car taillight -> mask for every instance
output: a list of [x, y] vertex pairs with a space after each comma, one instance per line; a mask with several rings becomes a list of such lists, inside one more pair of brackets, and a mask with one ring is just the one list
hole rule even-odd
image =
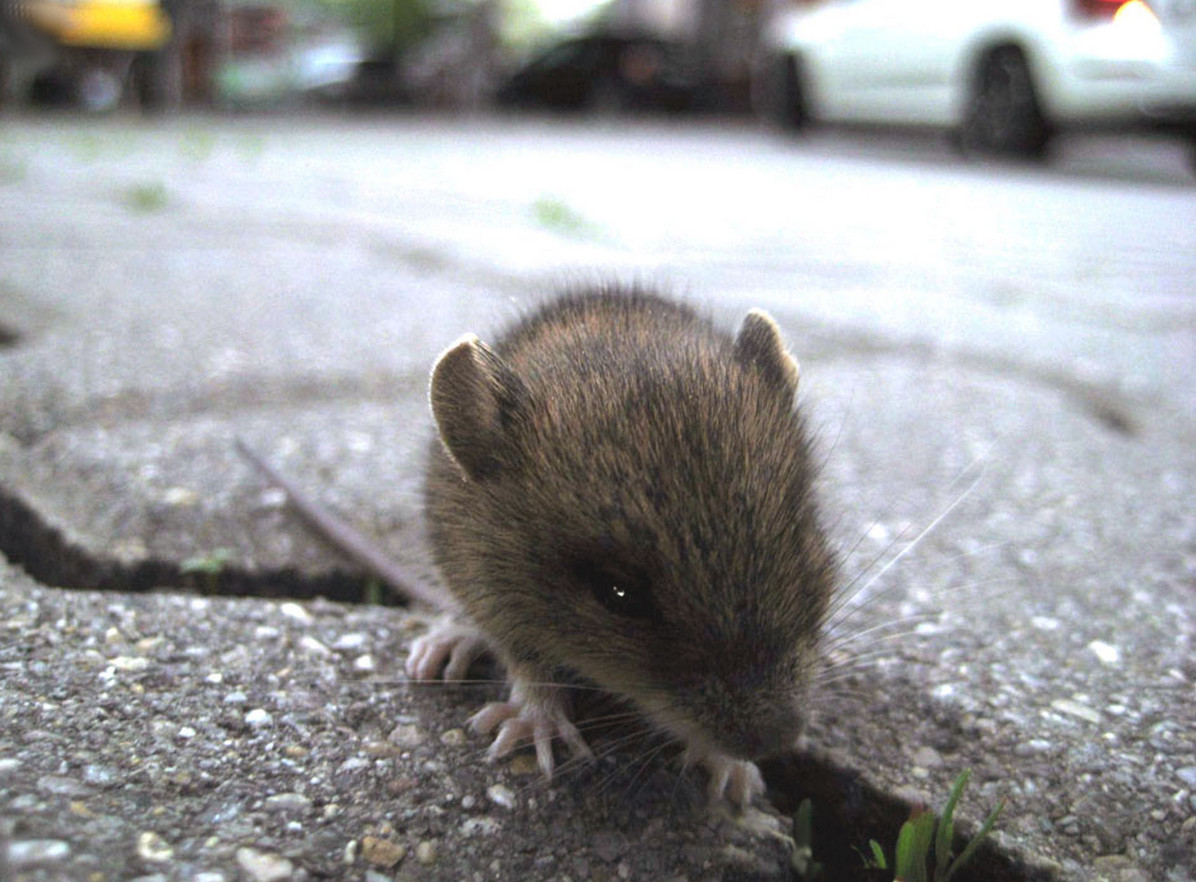
[[1083, 18], [1104, 20], [1111, 20], [1117, 13], [1122, 6], [1126, 5], [1126, 0], [1073, 0], [1073, 6], [1076, 12]]

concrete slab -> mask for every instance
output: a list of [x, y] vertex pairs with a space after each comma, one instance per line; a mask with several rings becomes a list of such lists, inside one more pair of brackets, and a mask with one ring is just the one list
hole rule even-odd
[[[434, 837], [465, 862], [465, 826], [502, 774], [430, 736], [418, 757], [451, 776], [408, 797], [390, 791], [408, 773], [367, 748], [388, 719], [406, 719], [439, 737], [470, 710], [356, 676], [357, 645], [336, 649], [342, 632], [367, 634], [376, 670], [396, 674], [409, 625], [401, 613], [315, 603], [308, 618], [276, 603], [127, 593], [161, 584], [340, 596], [362, 588], [341, 561], [295, 523], [232, 450], [238, 434], [405, 560], [423, 568], [417, 465], [429, 435], [423, 384], [433, 355], [462, 332], [493, 329], [560, 279], [621, 272], [671, 282], [731, 326], [750, 304], [773, 310], [803, 363], [803, 397], [827, 454], [821, 486], [849, 576], [809, 741], [815, 758], [769, 768], [777, 802], [818, 791], [822, 814], [901, 816], [900, 799], [937, 804], [960, 768], [975, 770], [963, 814], [972, 821], [1003, 797], [1008, 803], [996, 842], [974, 878], [1185, 882], [1196, 875], [1196, 712], [1192, 642], [1196, 624], [1196, 414], [1193, 409], [1191, 189], [808, 154], [745, 133], [432, 123], [344, 125], [205, 120], [150, 127], [118, 123], [60, 130], [32, 120], [11, 133], [0, 197], [0, 434], [0, 548], [49, 585], [103, 585], [117, 594], [61, 593], [4, 571], [8, 720], [0, 749], [9, 843], [56, 842], [34, 875], [153, 872], [160, 852], [166, 875], [242, 872], [232, 841], [315, 875], [367, 835], [410, 847]], [[510, 867], [545, 878], [607, 878], [621, 866], [587, 859], [584, 830], [631, 835], [566, 786], [536, 796], [553, 814], [508, 824]], [[675, 853], [703, 823], [635, 795], [635, 811], [665, 819], [635, 839], [631, 878], [730, 878], [744, 867]], [[233, 665], [238, 686], [265, 680], [270, 716], [299, 719], [293, 741], [315, 731], [320, 756], [279, 754], [291, 741], [220, 723], [229, 688], [204, 677]], [[51, 763], [54, 723], [89, 735], [78, 757]], [[871, 210], [794, 214], [803, 196], [820, 205], [845, 192]], [[589, 172], [622, 164], [640, 193], [597, 185]], [[218, 579], [181, 573], [185, 560], [227, 556]], [[421, 864], [406, 857], [398, 873], [468, 869], [488, 875], [488, 864]], [[208, 740], [177, 773], [161, 751]], [[119, 765], [124, 754], [155, 758], [157, 777]], [[720, 827], [717, 849], [757, 851]], [[163, 695], [184, 692], [195, 713], [174, 714]], [[98, 709], [80, 698], [98, 683], [110, 692]], [[368, 780], [336, 774], [388, 762]], [[278, 775], [316, 782], [272, 792]], [[245, 755], [222, 766], [230, 738]], [[353, 799], [346, 820], [322, 814]], [[123, 771], [89, 782], [91, 766]], [[146, 827], [147, 806], [170, 822]], [[303, 692], [299, 710], [276, 693]], [[776, 860], [750, 872], [779, 874]], [[357, 737], [335, 744], [338, 725]]]
[[0, 561], [0, 876], [6, 880], [133, 879], [265, 880], [331, 878], [380, 880], [641, 878], [703, 880], [777, 878], [785, 856], [775, 815], [753, 813], [755, 827], [707, 814], [695, 784], [659, 763], [612, 756], [595, 769], [567, 771], [550, 789], [530, 762], [486, 765], [481, 741], [461, 729], [462, 719], [494, 687], [411, 689], [402, 674], [403, 642], [422, 627], [419, 620], [396, 609], [187, 596], [167, 593], [128, 594], [47, 589]]

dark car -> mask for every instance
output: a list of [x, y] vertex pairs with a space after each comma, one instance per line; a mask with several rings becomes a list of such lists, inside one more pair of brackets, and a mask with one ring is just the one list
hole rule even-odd
[[499, 104], [507, 106], [537, 106], [576, 110], [588, 109], [601, 112], [643, 108], [677, 110], [693, 108], [698, 104], [702, 84], [691, 51], [681, 45], [653, 37], [617, 35], [588, 35], [568, 39], [533, 57], [516, 71], [501, 85], [496, 96]]

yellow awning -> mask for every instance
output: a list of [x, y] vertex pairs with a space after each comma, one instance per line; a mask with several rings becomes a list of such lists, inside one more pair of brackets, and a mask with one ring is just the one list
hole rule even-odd
[[159, 48], [169, 39], [171, 31], [170, 21], [157, 2], [145, 0], [84, 0], [74, 3], [49, 0], [32, 0], [25, 4], [25, 11], [30, 21], [64, 45], [72, 46], [136, 50], [150, 50]]

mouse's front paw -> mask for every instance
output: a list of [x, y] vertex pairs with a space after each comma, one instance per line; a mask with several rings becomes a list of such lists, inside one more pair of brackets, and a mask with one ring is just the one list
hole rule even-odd
[[444, 616], [425, 634], [413, 641], [405, 666], [408, 676], [415, 680], [426, 681], [439, 678], [447, 681], [463, 679], [473, 661], [488, 649], [479, 632], [471, 625], [463, 624], [449, 616]]
[[592, 758], [593, 754], [575, 725], [570, 721], [559, 687], [531, 687], [515, 681], [509, 701], [489, 703], [469, 719], [469, 724], [474, 731], [483, 735], [498, 730], [487, 754], [491, 762], [529, 744], [534, 744], [537, 757], [537, 764], [547, 779], [551, 780], [554, 767], [553, 740], [558, 738], [566, 744], [575, 757], [586, 759]]
[[753, 762], [737, 759], [722, 753], [709, 753], [699, 759], [698, 764], [702, 766], [709, 775], [708, 794], [712, 801], [725, 799], [740, 809], [749, 805], [755, 796], [763, 794], [765, 789], [763, 778], [757, 766]]

